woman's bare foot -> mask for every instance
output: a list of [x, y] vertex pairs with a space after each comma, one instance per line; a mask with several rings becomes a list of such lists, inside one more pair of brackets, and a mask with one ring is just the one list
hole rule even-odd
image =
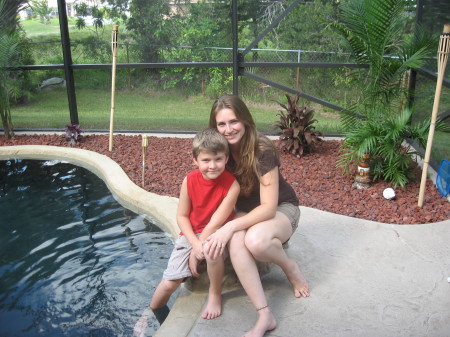
[[276, 322], [275, 318], [271, 312], [269, 308], [265, 308], [259, 311], [258, 312], [259, 316], [257, 321], [254, 327], [250, 331], [246, 333], [243, 337], [262, 337], [268, 331], [270, 331], [276, 328]]
[[221, 315], [222, 305], [222, 300], [221, 295], [213, 295], [209, 294], [208, 297], [208, 302], [206, 307], [204, 311], [203, 310], [202, 318], [207, 319], [213, 319], [218, 317]]
[[306, 280], [300, 270], [295, 260], [291, 259], [288, 266], [288, 270], [286, 271], [285, 272], [288, 279], [292, 285], [294, 290], [294, 296], [298, 298], [303, 296], [304, 297], [308, 297], [309, 295], [309, 288]]

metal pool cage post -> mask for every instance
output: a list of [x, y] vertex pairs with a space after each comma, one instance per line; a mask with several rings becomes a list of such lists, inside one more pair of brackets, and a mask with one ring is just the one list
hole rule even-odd
[[450, 47], [450, 24], [444, 25], [444, 30], [440, 37], [437, 59], [438, 67], [438, 74], [436, 86], [436, 89], [433, 107], [429, 132], [424, 160], [423, 164], [421, 181], [419, 193], [418, 206], [422, 208], [423, 204], [428, 166], [430, 158], [433, 139], [438, 111], [443, 79], [445, 72], [446, 65], [448, 60], [448, 56]]
[[66, 4], [65, 0], [58, 0], [58, 8], [60, 28], [61, 39], [64, 62], [64, 68], [67, 90], [68, 101], [70, 114], [70, 119], [72, 124], [79, 124], [74, 81], [73, 71], [72, 64], [73, 66], [72, 60], [70, 42], [68, 24], [67, 13], [66, 8]]

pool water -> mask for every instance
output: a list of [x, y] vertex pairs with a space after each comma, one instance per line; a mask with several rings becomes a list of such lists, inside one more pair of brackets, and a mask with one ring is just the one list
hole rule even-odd
[[[151, 296], [165, 268], [173, 246], [167, 235], [143, 217], [124, 208], [115, 200], [102, 180], [86, 169], [69, 164], [53, 161], [19, 160], [0, 161], [0, 336], [132, 336], [134, 325], [148, 305]], [[147, 333], [151, 336], [159, 325], [152, 319]]]

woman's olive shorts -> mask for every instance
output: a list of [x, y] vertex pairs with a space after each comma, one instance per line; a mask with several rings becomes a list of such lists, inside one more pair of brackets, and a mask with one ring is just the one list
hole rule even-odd
[[[290, 222], [292, 227], [292, 232], [293, 232], [297, 229], [299, 220], [300, 218], [300, 210], [299, 206], [296, 206], [290, 203], [285, 202], [278, 205], [277, 211], [278, 211], [286, 215]], [[243, 212], [237, 208], [236, 209], [236, 213], [238, 213]]]
[[292, 228], [292, 232], [293, 232], [297, 229], [300, 217], [300, 210], [299, 206], [296, 206], [290, 203], [282, 203], [278, 206], [277, 210], [287, 216], [291, 224]]

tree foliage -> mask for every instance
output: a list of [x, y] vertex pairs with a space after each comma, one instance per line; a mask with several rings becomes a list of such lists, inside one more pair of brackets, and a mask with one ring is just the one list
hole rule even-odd
[[48, 4], [48, 0], [33, 0], [35, 1], [31, 1], [31, 7], [33, 10], [39, 17], [42, 24], [46, 24], [50, 23], [50, 15], [52, 11]]
[[[14, 133], [10, 110], [11, 102], [20, 99], [27, 87], [28, 80], [27, 75], [22, 72], [13, 71], [15, 67], [21, 64], [26, 64], [30, 59], [29, 43], [18, 28], [17, 11], [20, 6], [20, 2], [16, 0], [14, 4], [9, 0], [0, 0], [0, 95], [0, 116], [4, 130], [5, 138], [14, 137]], [[12, 16], [15, 20], [10, 20]]]

